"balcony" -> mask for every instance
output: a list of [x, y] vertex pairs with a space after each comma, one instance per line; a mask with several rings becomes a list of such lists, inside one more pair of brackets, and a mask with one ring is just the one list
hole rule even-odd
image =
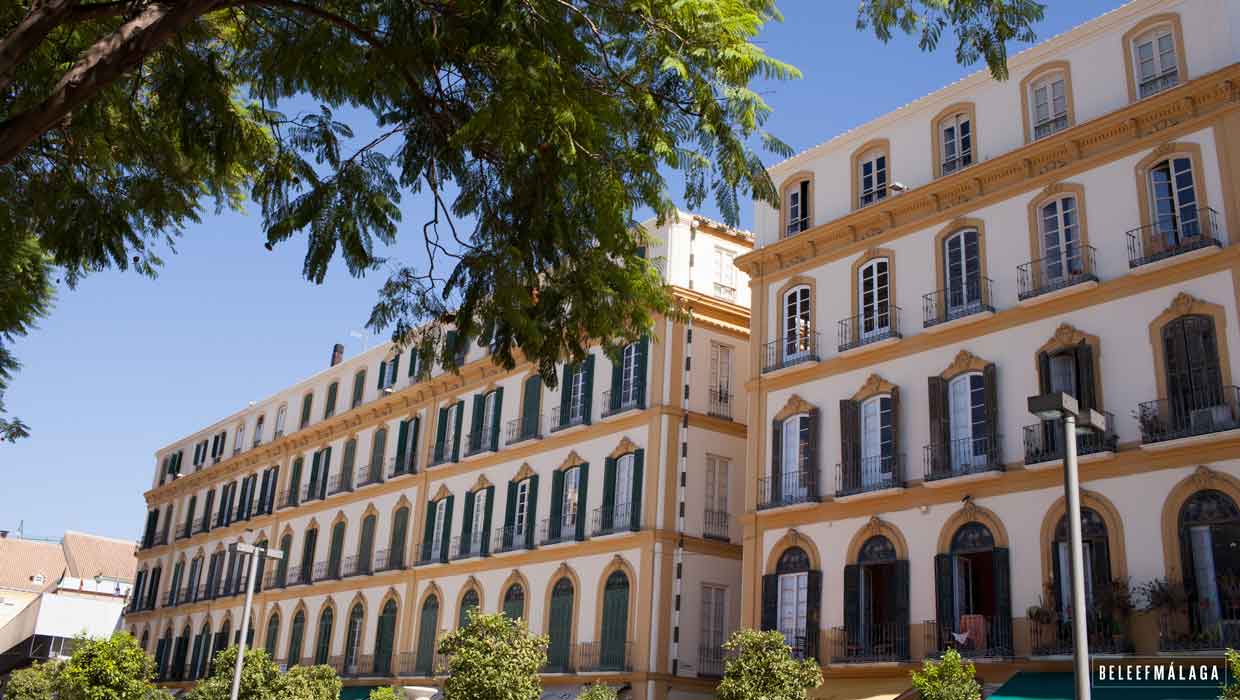
[[189, 538], [193, 532], [193, 522], [188, 522], [181, 525], [177, 526], [175, 538], [178, 540]]
[[[1064, 426], [1061, 420], [1041, 422], [1023, 427], [1024, 462], [1027, 466], [1035, 464], [1061, 462], [1065, 456]], [[1117, 448], [1117, 436], [1114, 430], [1114, 415], [1105, 411], [1106, 427], [1104, 431], [1091, 430], [1085, 433], [1078, 432], [1076, 436], [1077, 454], [1082, 457], [1093, 454], [1115, 452]]]
[[417, 456], [415, 450], [409, 450], [404, 456], [404, 460], [398, 461], [395, 456], [389, 460], [388, 478], [393, 478], [405, 475], [410, 475], [416, 473], [416, 465]]
[[637, 531], [640, 527], [634, 527], [632, 521], [632, 506], [628, 503], [617, 503], [610, 506], [604, 506], [594, 509], [592, 516], [592, 536], [602, 536], [627, 531]]
[[169, 535], [167, 529], [162, 532], [158, 533], [152, 537], [149, 547], [155, 547], [165, 545], [168, 543]]
[[774, 478], [764, 478], [759, 480], [758, 510], [767, 509], [803, 503], [818, 502], [820, 498], [817, 470], [804, 469], [797, 471], [784, 473]]
[[563, 415], [559, 407], [553, 407], [551, 415], [551, 432], [555, 432], [576, 426], [586, 424], [586, 418], [584, 410], [584, 403], [580, 402], [570, 406], [570, 409], [567, 415]]
[[374, 558], [374, 572], [380, 572], [398, 570], [405, 568], [404, 551], [400, 550], [393, 551], [388, 549], [383, 549], [376, 551]]
[[736, 302], [736, 288], [733, 286], [723, 284], [716, 282], [713, 285], [713, 296], [732, 302]]
[[297, 486], [283, 489], [280, 495], [278, 509], [296, 507], [299, 503], [300, 490]]
[[838, 352], [844, 353], [870, 345], [889, 342], [902, 338], [900, 320], [900, 308], [894, 305], [890, 305], [878, 313], [858, 315], [838, 321]]
[[467, 537], [457, 536], [452, 539], [449, 555], [450, 560], [456, 560], [484, 556], [487, 554], [484, 545], [485, 540], [484, 533], [476, 532]]
[[841, 498], [901, 488], [906, 484], [903, 453], [891, 455], [880, 455], [859, 458], [857, 466], [837, 464], [836, 497]]
[[1002, 457], [1002, 435], [964, 438], [949, 441], [945, 443], [932, 443], [924, 447], [924, 479], [927, 486], [933, 486], [932, 482], [937, 482], [955, 478], [1001, 472], [1004, 468]]
[[718, 644], [701, 644], [699, 647], [697, 673], [698, 677], [713, 678], [722, 678], [725, 668], [725, 661], [728, 657], [727, 651]]
[[704, 511], [703, 532], [703, 536], [707, 538], [728, 541], [730, 540], [730, 530], [729, 515], [727, 512], [708, 509]]
[[1233, 430], [1240, 427], [1240, 394], [1235, 386], [1219, 386], [1181, 392], [1172, 398], [1139, 403], [1135, 416], [1139, 424], [1143, 445], [1147, 445]]
[[959, 626], [954, 627], [949, 623], [940, 623], [935, 620], [926, 620], [923, 626], [925, 654], [929, 658], [937, 658], [949, 649], [955, 649], [962, 657], [974, 659], [979, 658], [1011, 658], [1014, 654], [1012, 639], [1012, 627], [1010, 619], [971, 614], [962, 614]]
[[322, 581], [335, 580], [342, 578], [342, 562], [338, 560], [331, 560], [323, 562], [318, 562], [314, 565], [312, 582], [317, 583]]
[[923, 327], [927, 329], [936, 329], [970, 317], [993, 314], [995, 310], [992, 295], [992, 281], [988, 278], [975, 278], [966, 280], [963, 286], [948, 287], [923, 295]]
[[400, 675], [408, 677], [429, 677], [446, 674], [448, 667], [448, 657], [436, 652], [419, 660], [417, 652], [400, 652], [397, 657], [397, 661]]
[[1217, 214], [1213, 209], [1198, 207], [1181, 207], [1179, 215], [1161, 215], [1158, 222], [1127, 231], [1129, 263], [1131, 270], [1151, 265], [1171, 258], [1196, 252], [1222, 248], [1222, 244], [1218, 237]]
[[1144, 79], [1139, 83], [1138, 90], [1140, 98], [1142, 99], [1172, 88], [1179, 85], [1178, 66], [1169, 69], [1160, 74], [1149, 77]]
[[577, 660], [576, 667], [578, 671], [587, 673], [596, 672], [631, 672], [633, 668], [632, 662], [633, 642], [626, 642], [620, 643], [596, 642], [585, 642], [577, 644]]
[[429, 544], [424, 544], [419, 547], [419, 557], [417, 561], [417, 565], [425, 565], [433, 563], [445, 563], [448, 561], [446, 548], [441, 541], [437, 539]]
[[355, 576], [370, 575], [374, 573], [374, 563], [372, 558], [354, 555], [345, 558], [340, 567], [341, 578], [347, 578]]
[[544, 545], [573, 541], [577, 540], [578, 517], [576, 513], [563, 514], [558, 520], [549, 518], [542, 520], [540, 527], [539, 542]]
[[804, 363], [820, 361], [820, 332], [805, 332], [790, 336], [785, 336], [765, 344], [764, 349], [763, 373], [767, 373]]
[[505, 444], [511, 445], [530, 440], [541, 439], [544, 435], [543, 416], [539, 414], [528, 416], [523, 416], [509, 420], [506, 425], [505, 436]]
[[345, 492], [351, 492], [353, 489], [353, 473], [350, 471], [345, 471], [340, 473], [332, 475], [329, 480], [327, 492], [329, 496]]
[[1033, 300], [1048, 300], [1075, 290], [1074, 288], [1087, 289], [1081, 285], [1095, 286], [1099, 279], [1096, 266], [1096, 250], [1091, 246], [1082, 246], [1075, 244], [1061, 254], [1045, 257], [1027, 262], [1018, 266], [1018, 300], [1023, 303]]
[[368, 465], [364, 465], [358, 468], [356, 472], [356, 481], [358, 488], [383, 482], [383, 477], [384, 471], [382, 461]]
[[312, 569], [305, 565], [295, 568], [288, 568], [285, 585], [289, 586], [308, 584], [311, 582]]
[[494, 528], [490, 551], [494, 553], [502, 553], [533, 548], [533, 538], [530, 530], [534, 524], [527, 521], [524, 525]]
[[192, 592], [193, 596], [192, 601], [195, 602], [201, 601], [209, 599], [210, 595], [209, 593], [210, 589], [209, 584], [204, 583], [197, 586]]
[[576, 672], [576, 661], [574, 651], [570, 645], [566, 648], [558, 649], [552, 648], [548, 648], [547, 653], [547, 660], [542, 669], [542, 673], [553, 674], [568, 674]]
[[861, 624], [856, 630], [845, 627], [836, 627], [831, 630], [830, 641], [830, 663], [836, 664], [879, 663], [905, 661], [909, 659], [909, 625], [889, 622], [883, 623]]
[[471, 457], [490, 452], [494, 452], [498, 450], [498, 436], [493, 433], [488, 427], [483, 432], [470, 434], [466, 439], [465, 457]]
[[210, 528], [210, 517], [205, 515], [199, 518], [194, 521], [194, 534], [208, 532]]
[[288, 571], [281, 572], [277, 566], [277, 569], [269, 572], [264, 576], [263, 588], [270, 590], [283, 588], [287, 585]]
[[620, 392], [604, 391], [602, 396], [604, 408], [603, 416], [604, 418], [641, 408], [644, 402], [643, 391], [637, 380], [622, 382]]
[[[1134, 652], [1133, 645], [1127, 634], [1127, 625], [1125, 621], [1104, 616], [1102, 612], [1094, 610], [1090, 612], [1086, 622], [1089, 651], [1091, 655], [1103, 654], [1108, 655], [1129, 654]], [[1057, 619], [1050, 622], [1029, 621], [1030, 656], [1072, 656], [1075, 650], [1072, 627], [1070, 619]]]
[[708, 400], [708, 415], [714, 417], [728, 420], [732, 420], [733, 416], [732, 408], [733, 404], [733, 394], [725, 390], [717, 389], [710, 389]]
[[[1220, 619], [1210, 622], [1204, 619], [1207, 610], [1190, 609], [1186, 612], [1164, 613], [1159, 618], [1159, 650], [1165, 652], [1220, 651], [1240, 647], [1240, 619]], [[1232, 614], [1231, 610], [1224, 608], [1224, 614]]]
[[818, 659], [818, 651], [814, 640], [811, 640], [806, 629], [802, 628], [801, 629], [782, 631], [785, 642], [791, 649], [791, 655], [796, 659]]

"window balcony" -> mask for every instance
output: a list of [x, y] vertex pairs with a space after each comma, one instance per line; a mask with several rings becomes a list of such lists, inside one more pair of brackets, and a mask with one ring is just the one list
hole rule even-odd
[[195, 588], [193, 600], [196, 602], [210, 599], [212, 595], [211, 585], [204, 583]]
[[622, 383], [620, 392], [604, 391], [602, 396], [604, 408], [603, 416], [604, 418], [641, 408], [643, 403], [642, 389], [636, 381], [627, 381]]
[[[1186, 612], [1164, 613], [1159, 618], [1159, 650], [1166, 652], [1220, 651], [1240, 646], [1240, 621], [1233, 617], [1216, 620], [1212, 622], [1205, 619], [1209, 609], [1199, 610], [1190, 607]], [[1224, 615], [1234, 615], [1231, 611], [1224, 610]]]
[[1178, 215], [1163, 215], [1158, 222], [1127, 231], [1129, 266], [1133, 269], [1151, 265], [1174, 257], [1221, 248], [1222, 244], [1218, 237], [1217, 214], [1213, 209], [1201, 207], [1181, 207]]
[[[1061, 462], [1065, 456], [1064, 428], [1062, 420], [1054, 420], [1041, 422], [1023, 427], [1024, 437], [1024, 461], [1026, 465], [1031, 465], [1052, 462]], [[1117, 451], [1117, 436], [1114, 430], [1114, 415], [1105, 411], [1106, 429], [1102, 431], [1091, 431], [1076, 434], [1077, 454], [1082, 457], [1089, 455]]]
[[713, 388], [709, 390], [708, 416], [732, 420], [733, 394], [725, 390]]
[[838, 322], [838, 352], [843, 353], [874, 344], [891, 342], [902, 338], [900, 322], [900, 308], [891, 304], [886, 311], [875, 314], [866, 314], [849, 317]]
[[494, 528], [491, 546], [491, 551], [495, 553], [503, 553], [533, 548], [533, 539], [529, 535], [528, 529], [533, 527], [533, 523], [527, 522], [522, 527], [514, 526]]
[[964, 438], [926, 445], [924, 449], [924, 480], [929, 487], [934, 482], [967, 476], [1001, 472], [1004, 467], [1002, 460], [1002, 435]]
[[596, 642], [585, 642], [577, 644], [577, 660], [576, 667], [578, 671], [587, 673], [596, 672], [631, 672], [633, 668], [632, 660], [633, 650], [633, 642], [627, 642], [620, 643]]
[[422, 544], [419, 548], [419, 556], [417, 562], [418, 566], [434, 563], [445, 563], [448, 561], [446, 548], [440, 539], [436, 538], [429, 544]]
[[345, 558], [340, 568], [341, 578], [346, 578], [355, 576], [370, 575], [374, 573], [374, 562], [372, 558], [354, 555]]
[[474, 532], [469, 537], [457, 536], [452, 539], [449, 555], [450, 560], [457, 560], [484, 556], [488, 555], [484, 546], [485, 536], [483, 532]]
[[356, 470], [355, 478], [358, 488], [383, 482], [384, 466], [381, 462], [368, 465], [363, 465]]
[[404, 455], [404, 459], [398, 462], [396, 457], [390, 458], [388, 462], [388, 469], [387, 473], [389, 478], [394, 478], [399, 476], [410, 475], [416, 473], [416, 465], [417, 456], [414, 450], [410, 450]]
[[293, 507], [299, 505], [299, 489], [290, 487], [283, 490], [280, 495], [278, 509]]
[[498, 442], [498, 436], [492, 432], [489, 428], [484, 428], [482, 432], [469, 434], [466, 439], [466, 445], [464, 453], [464, 457], [471, 457], [491, 452], [497, 451], [499, 447]]
[[1172, 88], [1179, 85], [1178, 66], [1169, 69], [1160, 74], [1153, 76], [1141, 81], [1138, 87], [1140, 99], [1142, 99]]
[[[1130, 654], [1135, 651], [1128, 633], [1126, 621], [1106, 615], [1102, 611], [1092, 610], [1086, 619], [1088, 645], [1090, 654], [1105, 654], [1109, 655]], [[1056, 619], [1050, 622], [1029, 621], [1028, 625], [1031, 656], [1072, 656], [1075, 649], [1071, 619]]]
[[205, 515], [204, 516], [196, 519], [193, 524], [193, 534], [208, 532], [210, 529], [210, 517]]
[[570, 405], [570, 410], [565, 414], [562, 413], [559, 407], [553, 407], [551, 415], [551, 432], [555, 432], [576, 426], [586, 424], [586, 419], [583, 402], [574, 405]]
[[577, 539], [577, 532], [579, 515], [575, 513], [563, 514], [559, 519], [546, 518], [541, 522], [538, 541], [545, 545], [574, 541]]
[[758, 510], [767, 509], [803, 503], [818, 502], [820, 498], [819, 491], [819, 482], [817, 470], [804, 469], [798, 471], [786, 472], [774, 478], [764, 478], [759, 480]]
[[699, 644], [698, 657], [697, 676], [707, 678], [722, 678], [725, 668], [725, 662], [729, 655], [727, 650], [723, 649], [720, 644]]
[[617, 503], [611, 506], [604, 506], [597, 508], [593, 511], [592, 524], [592, 531], [594, 536], [600, 536], [622, 532], [627, 530], [634, 531], [638, 530], [632, 525], [632, 506], [628, 503]]
[[155, 534], [152, 538], [149, 547], [155, 547], [165, 545], [168, 543], [168, 533], [166, 529], [165, 531]]
[[314, 565], [313, 576], [313, 582], [318, 582], [332, 580], [338, 580], [342, 578], [342, 562], [338, 560], [330, 560], [323, 562], [318, 562]]
[[176, 532], [176, 540], [187, 539], [193, 534], [193, 522], [189, 522], [178, 526]]
[[[345, 492], [351, 492], [353, 489], [353, 473], [349, 471], [339, 473], [335, 474], [330, 477], [327, 491], [329, 496]], [[359, 481], [362, 475], [359, 474]]]
[[820, 332], [805, 332], [799, 334], [788, 336], [766, 343], [764, 347], [764, 359], [762, 372], [767, 373], [804, 363], [820, 361]]
[[1099, 279], [1096, 270], [1096, 250], [1091, 246], [1079, 246], [1065, 255], [1049, 256], [1027, 262], [1018, 266], [1018, 299], [1022, 302], [1038, 299], [1053, 298], [1069, 292], [1087, 288], [1081, 285], [1095, 286]]
[[[782, 630], [785, 642], [791, 649], [791, 654], [794, 659], [818, 659], [818, 650], [816, 647], [816, 640], [811, 639], [807, 630], [803, 628], [799, 628], [794, 630]], [[804, 624], [803, 620], [800, 624]]]
[[405, 677], [432, 677], [436, 675], [445, 675], [448, 667], [448, 658], [437, 651], [430, 655], [419, 658], [417, 652], [412, 651], [408, 652], [399, 652], [398, 657], [399, 675]]
[[730, 540], [730, 530], [729, 515], [727, 512], [708, 509], [704, 511], [703, 532], [703, 536], [707, 538], [728, 541]]
[[286, 587], [288, 576], [288, 571], [282, 572], [278, 570], [268, 572], [265, 576], [263, 585], [264, 589], [272, 590]]
[[382, 549], [375, 552], [374, 561], [374, 572], [380, 572], [403, 569], [405, 565], [404, 558], [404, 550], [396, 550]]
[[988, 278], [968, 279], [962, 287], [951, 287], [939, 290], [923, 295], [923, 327], [927, 329], [942, 327], [960, 320], [981, 315], [992, 315], [995, 310], [992, 299], [992, 281]]
[[290, 567], [287, 572], [285, 584], [287, 586], [310, 584], [312, 571], [309, 567], [304, 565], [297, 568]]
[[511, 445], [530, 440], [541, 439], [544, 435], [543, 418], [540, 414], [511, 419], [507, 422], [505, 434], [505, 441], [507, 445]]
[[1148, 445], [1167, 441], [1200, 436], [1232, 430], [1240, 428], [1240, 391], [1234, 386], [1219, 386], [1194, 389], [1179, 393], [1172, 398], [1139, 403], [1135, 416], [1139, 424], [1143, 444]]
[[894, 489], [904, 488], [906, 481], [903, 454], [890, 454], [859, 458], [857, 466], [837, 464], [836, 498], [840, 498]]
[[836, 627], [831, 630], [830, 641], [830, 663], [837, 664], [876, 663], [905, 661], [909, 659], [909, 625], [891, 622], [887, 623], [864, 624], [855, 629], [844, 627]]
[[959, 625], [954, 626], [949, 622], [926, 620], [923, 626], [925, 655], [929, 658], [938, 658], [949, 649], [955, 649], [964, 658], [1010, 658], [1014, 656], [1011, 619], [962, 613]]

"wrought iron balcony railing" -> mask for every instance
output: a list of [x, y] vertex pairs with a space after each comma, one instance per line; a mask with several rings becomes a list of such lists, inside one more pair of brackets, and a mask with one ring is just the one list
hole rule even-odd
[[457, 536], [452, 539], [449, 558], [453, 560], [484, 556], [488, 554], [484, 532], [473, 532], [469, 537]]
[[730, 532], [729, 513], [722, 511], [708, 509], [704, 511], [703, 532], [704, 537], [713, 539], [726, 540], [730, 540]]
[[909, 625], [900, 623], [888, 622], [884, 623], [861, 624], [857, 628], [839, 627], [831, 629], [830, 642], [830, 659], [832, 664], [893, 662], [909, 660]]
[[500, 553], [533, 548], [533, 523], [528, 521], [521, 526], [498, 527], [493, 529], [493, 534], [490, 552]]
[[758, 509], [765, 509], [810, 502], [820, 501], [818, 470], [810, 469], [802, 469], [797, 471], [785, 472], [773, 478], [770, 477], [759, 479]]
[[576, 669], [581, 672], [627, 672], [633, 670], [632, 660], [633, 642], [585, 642], [577, 644], [577, 658]]
[[570, 409], [566, 414], [560, 410], [560, 407], [553, 407], [551, 415], [551, 432], [554, 432], [578, 425], [583, 425], [587, 423], [584, 407], [584, 402], [570, 404]]
[[1096, 262], [1096, 251], [1093, 246], [1082, 246], [1078, 243], [1074, 243], [1056, 254], [1029, 261], [1018, 266], [1018, 299], [1022, 301], [1058, 291], [1083, 283], [1098, 281]]
[[836, 496], [841, 497], [882, 490], [903, 487], [906, 482], [903, 453], [860, 457], [854, 465], [837, 464]]
[[992, 281], [988, 278], [975, 278], [966, 280], [963, 284], [950, 286], [923, 295], [923, 327], [928, 328], [984, 312], [993, 312]]
[[1011, 619], [980, 615], [962, 614], [958, 624], [928, 620], [923, 624], [924, 646], [927, 657], [939, 657], [949, 649], [956, 649], [961, 656], [968, 658], [1011, 658], [1014, 654]]
[[[1065, 455], [1064, 429], [1062, 419], [1037, 423], [1023, 427], [1025, 460], [1025, 465], [1062, 460]], [[1117, 448], [1117, 437], [1114, 431], [1114, 415], [1105, 411], [1106, 429], [1102, 431], [1091, 430], [1087, 432], [1076, 434], [1077, 455], [1082, 456], [1103, 452], [1114, 452]]]
[[505, 434], [505, 443], [509, 445], [544, 437], [543, 418], [542, 414], [536, 414], [512, 419], [507, 422]]
[[1142, 99], [1158, 93], [1172, 88], [1179, 84], [1179, 79], [1178, 66], [1167, 69], [1162, 73], [1152, 76], [1141, 81], [1138, 87], [1140, 98]]
[[889, 339], [897, 339], [902, 337], [900, 320], [901, 314], [900, 307], [890, 304], [871, 313], [857, 315], [838, 321], [838, 352], [844, 352]]
[[733, 394], [723, 389], [713, 388], [709, 390], [708, 405], [708, 415], [715, 417], [731, 420], [733, 417]]
[[989, 435], [951, 440], [944, 443], [932, 443], [924, 447], [924, 477], [926, 481], [934, 481], [968, 475], [1003, 470], [1002, 453], [1002, 435], [988, 436]]
[[1138, 405], [1136, 414], [1144, 445], [1170, 440], [1203, 435], [1240, 428], [1240, 391], [1234, 386], [1208, 386], [1176, 392], [1171, 398], [1145, 402]]
[[763, 373], [766, 373], [808, 362], [816, 362], [820, 360], [820, 332], [804, 332], [796, 334], [785, 336], [765, 344], [764, 351]]
[[1171, 215], [1157, 215], [1157, 222], [1132, 229], [1127, 232], [1129, 263], [1131, 269], [1209, 247], [1223, 247], [1219, 239], [1216, 212], [1209, 207], [1180, 207], [1176, 213]]
[[576, 540], [579, 521], [582, 517], [577, 513], [566, 513], [557, 519], [548, 518], [541, 521], [540, 528], [539, 542], [545, 545]]
[[622, 381], [620, 392], [615, 392], [608, 390], [603, 392], [604, 417], [621, 413], [640, 408], [643, 402], [642, 389], [638, 380]]

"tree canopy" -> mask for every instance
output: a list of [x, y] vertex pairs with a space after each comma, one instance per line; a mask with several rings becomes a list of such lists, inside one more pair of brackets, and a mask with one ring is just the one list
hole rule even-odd
[[548, 637], [531, 635], [524, 620], [511, 618], [501, 613], [483, 613], [475, 607], [468, 612], [465, 624], [444, 637], [439, 646], [440, 653], [449, 657], [448, 677], [443, 683], [444, 700], [538, 700], [542, 692], [540, 673], [547, 661]]
[[812, 659], [795, 659], [782, 633], [775, 631], [758, 631], [750, 629], [742, 629], [735, 632], [722, 647], [730, 654], [725, 663], [724, 675], [716, 691], [718, 700], [750, 700], [757, 697], [766, 700], [806, 700], [808, 691], [822, 684], [822, 676], [818, 665]]
[[[466, 336], [486, 335], [501, 366], [529, 357], [553, 386], [556, 360], [583, 355], [587, 338], [608, 343], [638, 338], [672, 303], [651, 263], [642, 258], [636, 212], [650, 210], [662, 218], [675, 212], [664, 174], [679, 170], [684, 180], [683, 205], [693, 209], [710, 196], [729, 223], [736, 222], [742, 196], [776, 203], [759, 151], [787, 157], [791, 149], [762, 128], [771, 110], [750, 84], [757, 79], [793, 79], [799, 72], [753, 43], [765, 23], [781, 18], [773, 0], [23, 0], [0, 4], [0, 393], [17, 365], [9, 347], [48, 311], [56, 278], [70, 287], [88, 273], [116, 267], [154, 276], [184, 228], [210, 209], [257, 207], [266, 247], [304, 238], [303, 277], [320, 284], [336, 259], [354, 276], [390, 268], [368, 323], [452, 367], [455, 348], [444, 348], [445, 324], [454, 324]], [[866, 0], [857, 19], [886, 41], [895, 29], [921, 33], [921, 46], [931, 49], [948, 26], [956, 31], [961, 61], [984, 59], [998, 76], [1008, 39], [1029, 40], [1042, 7], [1030, 0]], [[421, 221], [402, 223], [399, 204], [408, 193], [427, 197], [431, 205]], [[355, 134], [364, 128], [336, 116], [343, 106], [370, 117], [378, 131], [362, 144]], [[283, 114], [279, 107], [295, 95], [322, 105], [307, 113]], [[381, 252], [398, 241], [403, 255], [416, 251], [425, 261], [384, 260]], [[0, 435], [12, 439], [27, 433], [19, 420], [0, 423]]]
[[38, 663], [28, 668], [15, 671], [5, 689], [5, 699], [10, 700], [46, 700], [54, 697], [60, 700], [166, 700], [169, 696], [153, 686], [154, 662], [127, 632], [116, 632], [110, 638], [94, 639], [81, 636], [74, 639], [72, 655], [67, 660]]
[[[342, 684], [335, 671], [330, 666], [294, 666], [283, 674], [264, 649], [247, 649], [242, 665], [242, 673], [238, 693], [238, 700], [337, 700]], [[238, 649], [235, 645], [217, 652], [212, 661], [210, 675], [196, 684], [187, 695], [187, 700], [229, 700]]]

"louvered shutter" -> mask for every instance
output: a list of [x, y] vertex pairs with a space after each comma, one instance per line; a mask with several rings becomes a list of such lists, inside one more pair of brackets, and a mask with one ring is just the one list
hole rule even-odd
[[929, 376], [928, 381], [928, 391], [930, 426], [930, 472], [927, 476], [937, 476], [947, 474], [950, 470], [950, 422], [949, 393], [947, 381], [939, 376]]
[[1075, 352], [1078, 398], [1081, 409], [1098, 409], [1098, 404], [1095, 392], [1095, 383], [1093, 353], [1093, 347], [1084, 342], [1076, 346]]
[[806, 655], [818, 661], [821, 655], [820, 648], [821, 608], [822, 602], [822, 572], [818, 570], [810, 570], [807, 575], [807, 608], [806, 631]]
[[564, 482], [564, 473], [561, 469], [552, 473], [552, 492], [549, 507], [549, 517], [547, 537], [548, 541], [557, 541], [561, 538], [562, 522], [562, 513]]
[[392, 384], [395, 384], [395, 379], [399, 374], [399, 370], [401, 354], [398, 350], [389, 364], [389, 372], [393, 379]]
[[775, 573], [762, 576], [762, 590], [761, 627], [763, 631], [778, 630], [778, 577]]
[[594, 377], [595, 356], [591, 353], [585, 361], [583, 371], [585, 374], [583, 403], [583, 423], [589, 425], [592, 421], [592, 405], [594, 389], [593, 381]]
[[329, 385], [324, 410], [324, 419], [329, 418], [334, 415], [338, 396], [338, 383], [334, 382]]
[[451, 495], [446, 498], [445, 514], [444, 515], [445, 520], [442, 537], [440, 553], [442, 562], [447, 562], [453, 516], [454, 496]]
[[539, 426], [539, 416], [541, 408], [542, 378], [536, 374], [525, 380], [522, 406], [521, 425], [519, 438], [527, 438], [537, 434]]
[[896, 625], [896, 645], [897, 659], [909, 659], [910, 600], [910, 565], [908, 560], [897, 560], [894, 564], [894, 574], [891, 589], [894, 600], [894, 621]]
[[481, 553], [484, 555], [490, 554], [491, 544], [492, 518], [495, 496], [495, 486], [489, 486], [486, 490], [486, 510], [483, 517], [483, 532], [480, 538]]
[[463, 555], [470, 553], [471, 547], [471, 542], [473, 517], [476, 501], [476, 495], [472, 492], [466, 492], [464, 500], [463, 517], [459, 550], [459, 554]]
[[420, 439], [420, 427], [421, 419], [419, 414], [413, 418], [410, 430], [411, 434], [408, 441], [408, 445], [407, 458], [405, 464], [406, 473], [416, 473], [418, 466], [418, 454]]
[[1011, 578], [1009, 549], [996, 547], [992, 549], [993, 573], [996, 616], [995, 625], [995, 634], [997, 638], [990, 642], [991, 646], [1003, 652], [1001, 655], [1010, 655], [1012, 651], [1012, 604], [1010, 578]]
[[387, 374], [387, 361], [381, 361], [378, 368], [377, 388], [381, 391], [385, 387], [385, 383]]
[[583, 464], [579, 466], [577, 504], [577, 514], [575, 538], [579, 541], [583, 541], [586, 537], [587, 503], [587, 493], [589, 464]]
[[537, 506], [538, 496], [539, 476], [536, 474], [529, 478], [529, 491], [527, 505], [525, 536], [525, 548], [530, 549], [534, 548], [535, 538], [535, 524], [537, 521]]
[[643, 485], [644, 459], [644, 449], [637, 449], [634, 453], [633, 469], [632, 502], [630, 510], [631, 518], [630, 529], [638, 532], [641, 528], [641, 520]]
[[400, 420], [398, 427], [398, 437], [395, 456], [395, 467], [396, 473], [404, 473], [407, 471], [405, 467], [406, 463], [406, 443], [408, 436], [410, 420]]
[[436, 502], [430, 501], [428, 503], [424, 527], [424, 535], [422, 545], [422, 553], [419, 559], [423, 561], [429, 561], [432, 549], [433, 539], [435, 526], [436, 506]]
[[461, 431], [464, 408], [464, 400], [457, 402], [454, 442], [451, 447], [452, 451], [451, 454], [453, 463], [459, 461], [460, 455]]
[[508, 485], [505, 513], [504, 528], [502, 535], [502, 549], [507, 550], [513, 546], [513, 536], [514, 532], [517, 496], [517, 482], [511, 480]]
[[636, 357], [636, 394], [639, 408], [644, 409], [647, 404], [646, 399], [647, 371], [649, 348], [649, 337], [643, 337], [638, 343]]
[[982, 373], [985, 407], [985, 436], [987, 440], [988, 456], [987, 454], [988, 464], [1001, 464], [999, 423], [998, 416], [999, 405], [997, 379], [997, 369], [995, 364], [990, 363], [984, 366]]
[[954, 573], [955, 563], [954, 556], [950, 554], [937, 554], [934, 559], [936, 591], [936, 613], [938, 629], [936, 635], [936, 642], [937, 648], [933, 651], [942, 651], [944, 642], [944, 631], [956, 631], [958, 622], [955, 618], [954, 597]]
[[320, 499], [326, 498], [326, 490], [328, 478], [331, 468], [331, 463], [332, 447], [328, 446], [323, 451], [322, 472], [320, 482]]
[[820, 425], [819, 412], [818, 408], [812, 408], [802, 420], [808, 422], [807, 439], [802, 448], [806, 457], [805, 462], [807, 495], [812, 500], [817, 501], [820, 496], [820, 484], [819, 441]]
[[492, 423], [489, 427], [490, 433], [490, 445], [493, 449], [498, 450], [500, 445], [499, 438], [502, 418], [503, 398], [503, 387], [495, 389], [494, 409], [492, 417]]
[[840, 401], [841, 441], [841, 466], [843, 477], [843, 481], [847, 489], [857, 489], [862, 485], [861, 473], [861, 452], [860, 445], [861, 433], [859, 403], [854, 401], [846, 399]]
[[473, 409], [471, 419], [468, 449], [470, 453], [474, 453], [478, 451], [483, 443], [483, 422], [485, 406], [485, 393], [477, 393], [473, 395], [472, 406]]
[[899, 471], [900, 464], [899, 460], [902, 452], [901, 447], [899, 423], [901, 413], [900, 408], [900, 393], [898, 387], [892, 387], [890, 394], [890, 423], [887, 427], [890, 431], [891, 438], [890, 442], [889, 453], [881, 455], [883, 458], [897, 483], [903, 484], [902, 475]]
[[440, 463], [444, 461], [447, 454], [445, 442], [446, 440], [446, 431], [447, 407], [439, 408], [438, 416], [436, 441], [434, 448], [434, 463]]
[[599, 526], [602, 531], [606, 532], [612, 530], [614, 523], [615, 505], [616, 459], [609, 457], [605, 459], [605, 467], [603, 493], [603, 508], [601, 512], [601, 520]]
[[1039, 394], [1048, 394], [1051, 390], [1051, 380], [1050, 357], [1047, 352], [1039, 352], [1037, 357], [1039, 388]]
[[861, 596], [860, 592], [861, 582], [861, 566], [854, 564], [844, 566], [843, 589], [843, 606], [846, 643], [850, 647], [861, 639]]
[[770, 480], [768, 503], [772, 505], [778, 504], [782, 498], [782, 483], [783, 479], [782, 454], [782, 422], [778, 420], [773, 420], [771, 429], [772, 437]]
[[621, 404], [624, 352], [625, 348], [621, 348], [611, 365], [611, 376], [608, 405], [606, 409], [610, 412], [616, 412]]
[[571, 410], [571, 389], [574, 375], [579, 369], [573, 364], [566, 363], [563, 367], [562, 380], [560, 384], [560, 405], [559, 426], [563, 427], [569, 423], [569, 418]]

